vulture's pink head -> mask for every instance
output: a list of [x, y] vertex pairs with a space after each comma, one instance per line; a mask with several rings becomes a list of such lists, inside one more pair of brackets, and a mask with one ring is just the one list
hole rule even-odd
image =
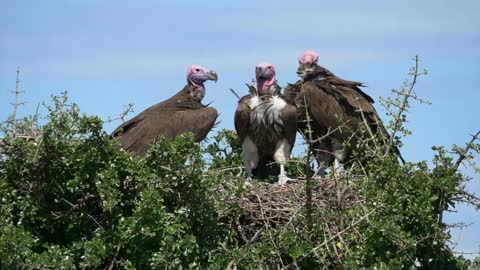
[[266, 94], [270, 93], [269, 92], [270, 87], [274, 84], [276, 80], [275, 75], [276, 75], [275, 68], [272, 64], [266, 63], [261, 63], [256, 66], [256, 71], [255, 69], [256, 75], [257, 89], [261, 95]]
[[206, 68], [199, 65], [193, 65], [189, 67], [187, 74], [187, 80], [189, 84], [194, 86], [195, 87], [204, 90], [204, 82], [208, 80], [212, 80], [216, 82], [218, 78], [216, 73], [215, 71], [206, 69]]
[[319, 56], [317, 52], [312, 50], [307, 50], [302, 53], [299, 58], [299, 66], [297, 70], [297, 74], [304, 80], [308, 79], [311, 75], [315, 73], [319, 66], [318, 65], [318, 58]]
[[317, 63], [318, 61], [319, 54], [315, 51], [311, 50], [307, 50], [302, 53], [299, 58], [299, 63], [305, 65], [310, 65], [314, 63]]

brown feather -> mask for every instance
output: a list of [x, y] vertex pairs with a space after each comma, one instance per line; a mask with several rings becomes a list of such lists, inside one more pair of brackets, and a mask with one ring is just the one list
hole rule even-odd
[[213, 127], [218, 116], [218, 114], [215, 108], [205, 106], [200, 102], [202, 95], [198, 94], [194, 87], [187, 85], [184, 89], [169, 99], [152, 106], [118, 127], [112, 134], [113, 138], [119, 141], [124, 149], [129, 151], [135, 156], [144, 156], [148, 150], [150, 145], [161, 135], [169, 139], [173, 139], [180, 134], [188, 132], [193, 132], [197, 142], [203, 140]]
[[[381, 120], [373, 106], [374, 100], [361, 90], [362, 83], [340, 79], [326, 69], [315, 64], [314, 69], [304, 80], [303, 85], [301, 80], [294, 84], [289, 84], [285, 89], [285, 95], [293, 99], [297, 106], [297, 112], [299, 120], [298, 128], [304, 135], [307, 128], [306, 117], [307, 108], [312, 119], [311, 126], [313, 133], [313, 139], [321, 138], [330, 132], [332, 133], [320, 142], [315, 142], [313, 146], [325, 162], [330, 166], [334, 158], [331, 153], [344, 147], [341, 145], [348, 140], [352, 146], [356, 144], [356, 140], [358, 136], [351, 136], [363, 125], [364, 117], [369, 128], [374, 135], [381, 131], [384, 139], [388, 136], [387, 132], [381, 122]], [[345, 149], [345, 152], [347, 161], [350, 153], [351, 147]], [[305, 99], [307, 103], [305, 107]]]

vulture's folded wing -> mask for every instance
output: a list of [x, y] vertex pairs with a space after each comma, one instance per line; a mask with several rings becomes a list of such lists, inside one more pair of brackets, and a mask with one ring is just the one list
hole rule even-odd
[[205, 107], [205, 108], [189, 110], [180, 110], [174, 113], [168, 124], [165, 126], [169, 126], [170, 132], [174, 137], [186, 132], [193, 132], [195, 137], [195, 141], [199, 142], [206, 138], [210, 130], [215, 126], [216, 120], [218, 117], [218, 113], [216, 109], [212, 107]]
[[296, 135], [297, 131], [297, 109], [295, 105], [287, 102], [287, 104], [283, 109], [280, 116], [283, 123], [284, 135], [288, 142], [290, 146], [290, 149], [292, 149], [295, 142]]
[[[353, 107], [355, 114], [361, 117], [362, 121], [366, 121], [374, 133], [380, 131], [384, 137], [387, 136], [386, 131], [381, 123], [381, 120], [373, 105], [373, 99], [361, 90], [358, 86], [354, 85], [349, 86], [345, 85], [337, 85], [335, 88], [348, 102], [351, 107]], [[378, 128], [380, 125], [380, 129]]]
[[163, 136], [169, 139], [173, 139], [180, 134], [187, 132], [194, 132], [196, 142], [204, 139], [213, 127], [218, 116], [216, 109], [209, 107], [205, 108], [197, 109], [163, 110], [159, 112], [152, 110], [143, 112], [136, 117], [120, 126], [112, 135], [114, 138], [119, 140], [123, 148], [135, 155], [144, 156], [156, 138]]
[[243, 142], [246, 137], [247, 137], [249, 133], [250, 113], [250, 109], [248, 105], [248, 100], [250, 99], [245, 97], [241, 99], [241, 100], [238, 104], [237, 110], [236, 110], [234, 118], [234, 123], [236, 131], [239, 137], [240, 142]]
[[325, 84], [321, 85], [311, 82], [307, 82], [302, 85], [305, 92], [306, 105], [312, 121], [318, 125], [323, 130], [320, 132], [327, 132], [327, 129], [337, 127], [340, 121], [345, 121], [348, 119], [338, 119], [337, 116], [341, 116], [345, 114], [346, 110], [353, 113], [354, 112], [353, 108], [346, 109], [343, 105], [347, 102], [346, 99], [333, 89], [326, 88]]
[[[347, 109], [352, 115], [356, 114], [358, 119], [360, 116], [360, 121], [365, 121], [372, 133], [379, 136], [385, 143], [389, 142], [390, 137], [378, 114], [373, 105], [374, 101], [373, 99], [359, 88], [362, 84], [357, 82], [345, 80], [335, 77], [329, 80], [329, 85], [333, 86], [333, 90], [340, 94], [343, 99], [347, 101], [349, 106], [344, 106], [344, 108], [351, 107], [353, 111]], [[404, 161], [402, 157], [398, 148], [394, 146], [394, 150], [403, 163]]]

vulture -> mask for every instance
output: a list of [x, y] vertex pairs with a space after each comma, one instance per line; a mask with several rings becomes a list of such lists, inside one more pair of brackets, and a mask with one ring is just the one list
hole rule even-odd
[[202, 100], [205, 95], [205, 88], [204, 83], [208, 80], [212, 80], [217, 81], [217, 75], [213, 70], [209, 70], [199, 65], [193, 65], [188, 69], [187, 76], [187, 84], [183, 89], [173, 96], [166, 100], [150, 107], [130, 120], [125, 122], [115, 129], [111, 135], [114, 140], [118, 140], [123, 148], [128, 151], [134, 156], [144, 156], [148, 150], [150, 145], [161, 135], [171, 140], [183, 133], [190, 132], [194, 133], [195, 141], [202, 141], [213, 127], [218, 116], [217, 110], [201, 103]]
[[242, 145], [244, 164], [247, 174], [247, 182], [248, 184], [257, 168], [261, 170], [260, 167], [274, 161], [280, 165], [280, 173], [278, 176], [278, 185], [284, 185], [291, 179], [286, 176], [285, 171], [285, 166], [288, 160], [296, 138], [297, 122], [297, 115], [295, 103], [287, 99], [280, 93], [280, 88], [276, 82], [274, 65], [268, 64], [260, 64], [256, 66], [256, 83], [253, 85], [249, 85], [250, 94], [241, 98], [238, 103], [234, 119], [235, 128]]
[[[299, 65], [297, 73], [301, 79], [294, 84], [289, 84], [285, 89], [285, 95], [294, 100], [297, 107], [298, 117], [298, 130], [304, 137], [308, 137], [307, 113], [309, 114], [313, 148], [316, 153], [316, 157], [319, 167], [319, 176], [325, 175], [325, 169], [333, 164], [336, 169], [342, 171], [343, 164], [351, 160], [353, 151], [359, 137], [356, 131], [366, 126], [369, 133], [375, 136], [380, 136], [386, 141], [388, 134], [385, 129], [378, 114], [373, 106], [374, 100], [359, 88], [365, 86], [359, 82], [345, 80], [338, 77], [328, 70], [318, 65], [318, 53], [314, 51], [304, 51], [299, 58]], [[396, 149], [398, 156], [401, 157]]]

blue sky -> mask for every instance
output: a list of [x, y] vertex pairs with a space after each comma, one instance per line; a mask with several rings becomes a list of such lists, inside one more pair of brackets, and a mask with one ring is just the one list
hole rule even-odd
[[[44, 1], [5, 0], [0, 3], [0, 120], [4, 120], [11, 110], [9, 103], [14, 97], [7, 91], [14, 89], [16, 65], [21, 66], [21, 88], [27, 92], [22, 99], [27, 102], [20, 113], [31, 114], [39, 103], [49, 100], [50, 95], [66, 90], [85, 113], [98, 115], [104, 119], [116, 116], [125, 104], [133, 103], [136, 113], [174, 94], [184, 86], [187, 67], [192, 64], [200, 64], [217, 71], [219, 78], [218, 84], [207, 83], [206, 102], [211, 102], [220, 112], [221, 127], [233, 128], [233, 115], [237, 101], [227, 89], [232, 88], [241, 93], [247, 92], [244, 83], [252, 80], [255, 63], [267, 61], [276, 65], [278, 82], [282, 85], [296, 80], [297, 57], [304, 49], [316, 49], [320, 54], [319, 62], [342, 78], [364, 82], [369, 87], [364, 90], [377, 101], [379, 96], [387, 96], [392, 88], [400, 87], [413, 63], [412, 59], [417, 53], [422, 59], [422, 67], [428, 69], [429, 75], [420, 79], [416, 90], [421, 97], [430, 101], [432, 105], [413, 105], [407, 126], [414, 132], [406, 141], [401, 153], [410, 161], [430, 160], [432, 156], [431, 146], [459, 144], [468, 140], [469, 135], [480, 129], [480, 88], [480, 1], [472, 0], [448, 1], [440, 0], [408, 1], [219, 1], [76, 1], [72, 0]], [[463, 221], [473, 224], [461, 231], [454, 231], [454, 240], [459, 239], [456, 249], [460, 251], [473, 252], [480, 250], [480, 215], [469, 207], [459, 206], [458, 212], [447, 217], [451, 222]], [[480, 180], [478, 176], [468, 186], [471, 192], [480, 193]], [[111, 131], [118, 123], [105, 125], [106, 131]]]

